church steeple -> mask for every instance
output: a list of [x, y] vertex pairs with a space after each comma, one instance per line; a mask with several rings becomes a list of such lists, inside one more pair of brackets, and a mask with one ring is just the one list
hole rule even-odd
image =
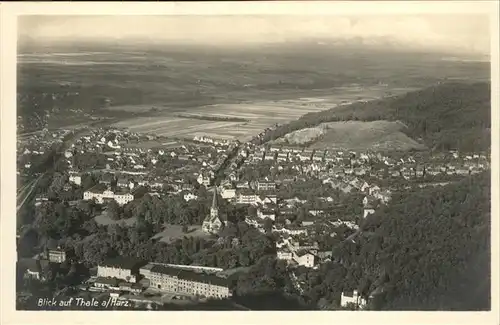
[[214, 192], [213, 196], [212, 205], [210, 211], [210, 215], [211, 219], [219, 217], [218, 216], [217, 198], [217, 187], [214, 187]]
[[202, 230], [205, 232], [213, 234], [217, 234], [223, 225], [223, 222], [220, 220], [218, 211], [217, 200], [217, 189], [218, 188], [214, 187], [214, 192], [213, 196], [212, 205], [210, 209], [210, 213], [205, 219], [202, 225]]

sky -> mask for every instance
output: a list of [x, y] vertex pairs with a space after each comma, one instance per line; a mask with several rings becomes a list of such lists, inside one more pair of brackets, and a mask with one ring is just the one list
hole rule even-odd
[[127, 40], [150, 40], [156, 42], [168, 42], [235, 46], [246, 44], [253, 44], [292, 41], [314, 38], [319, 38], [332, 42], [356, 39], [368, 44], [382, 41], [408, 48], [477, 54], [489, 54], [490, 49], [489, 16], [477, 14], [426, 15], [415, 16], [403, 15], [381, 16], [370, 15], [358, 16], [251, 16], [75, 16], [24, 16], [19, 18], [18, 31], [21, 40], [28, 38], [42, 42], [47, 41], [110, 40], [114, 39]]

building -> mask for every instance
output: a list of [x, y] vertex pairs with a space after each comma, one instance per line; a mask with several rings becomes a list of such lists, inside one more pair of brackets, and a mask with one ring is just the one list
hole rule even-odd
[[26, 264], [26, 268], [24, 273], [24, 277], [26, 278], [35, 279], [40, 281], [44, 281], [46, 276], [45, 271], [49, 266], [50, 264], [48, 260], [32, 259], [26, 259], [23, 264]]
[[199, 174], [197, 178], [197, 181], [200, 185], [207, 186], [205, 187], [210, 186], [211, 180], [211, 179], [210, 175], [207, 175]]
[[81, 176], [77, 175], [70, 175], [69, 178], [69, 182], [75, 184], [79, 186], [80, 184], [81, 186]]
[[260, 219], [264, 219], [268, 218], [274, 221], [275, 221], [276, 215], [275, 211], [272, 209], [263, 209], [259, 208], [257, 211], [257, 215]]
[[128, 179], [124, 178], [125, 177], [120, 177], [117, 182], [117, 186], [120, 187], [125, 188], [129, 186], [129, 182]]
[[136, 189], [131, 192], [124, 190], [120, 190], [119, 192], [115, 193], [109, 189], [106, 184], [98, 184], [90, 189], [84, 192], [83, 199], [86, 200], [90, 200], [95, 199], [97, 203], [101, 204], [108, 200], [114, 200], [120, 205], [124, 205], [142, 196], [146, 193], [145, 188], [141, 187], [137, 187]]
[[352, 305], [357, 308], [362, 308], [366, 306], [366, 299], [362, 298], [356, 289], [352, 292], [342, 292], [341, 297], [341, 306], [343, 307], [347, 307], [350, 305]]
[[226, 298], [232, 296], [226, 279], [219, 277], [215, 275], [193, 270], [163, 265], [148, 264], [140, 270], [140, 274], [149, 280], [151, 287], [164, 291], [181, 294], [214, 298]]
[[131, 283], [135, 283], [138, 281], [139, 269], [147, 263], [139, 260], [127, 258], [115, 258], [104, 262], [98, 265], [97, 276], [104, 278], [114, 278], [124, 280]]
[[310, 268], [315, 266], [315, 257], [312, 253], [308, 252], [304, 252], [302, 253], [298, 253], [294, 254], [294, 259], [299, 265], [304, 266]]
[[223, 223], [219, 216], [217, 204], [217, 189], [218, 188], [214, 187], [214, 192], [212, 204], [210, 211], [210, 213], [205, 219], [203, 222], [202, 226], [202, 230], [205, 232], [213, 234], [217, 234], [223, 225]]
[[277, 258], [280, 259], [290, 261], [293, 259], [293, 254], [290, 250], [286, 249], [282, 249], [284, 250], [278, 250], [277, 253]]
[[363, 218], [366, 218], [368, 215], [376, 213], [375, 212], [375, 210], [373, 208], [369, 207], [365, 207], [363, 213]]
[[62, 263], [66, 261], [66, 251], [59, 249], [49, 249], [47, 254], [48, 256], [49, 261], [55, 263]]
[[189, 200], [194, 200], [198, 199], [198, 196], [195, 195], [191, 193], [187, 193], [183, 195], [185, 196], [183, 197], [186, 202], [191, 201]]
[[102, 289], [113, 290], [118, 290], [120, 281], [119, 279], [112, 277], [97, 277], [94, 282], [94, 287]]
[[274, 182], [262, 182], [258, 181], [257, 183], [256, 181], [256, 186], [255, 186], [257, 191], [274, 191], [276, 188], [276, 183]]
[[259, 196], [251, 191], [240, 191], [242, 192], [238, 192], [236, 196], [236, 203], [241, 204], [256, 204], [260, 200]]
[[222, 198], [227, 199], [232, 199], [236, 197], [236, 190], [234, 189], [230, 189], [224, 188], [223, 190], [222, 188], [221, 194]]
[[109, 187], [114, 180], [114, 176], [111, 174], [104, 174], [100, 180], [99, 181], [100, 184], [108, 185]]

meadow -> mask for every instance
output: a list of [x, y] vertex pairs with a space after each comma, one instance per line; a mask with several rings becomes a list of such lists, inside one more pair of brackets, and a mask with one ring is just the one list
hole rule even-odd
[[170, 242], [174, 240], [179, 239], [185, 236], [188, 237], [205, 237], [208, 235], [201, 230], [201, 226], [197, 225], [190, 225], [188, 228], [188, 233], [183, 233], [181, 225], [165, 224], [165, 227], [163, 231], [153, 236], [153, 239], [157, 239], [163, 242]]

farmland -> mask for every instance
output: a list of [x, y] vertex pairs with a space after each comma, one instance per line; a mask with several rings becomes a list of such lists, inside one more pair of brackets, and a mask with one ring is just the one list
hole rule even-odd
[[[358, 100], [369, 100], [383, 96], [387, 91], [386, 87], [378, 86], [363, 88], [356, 85], [336, 89], [337, 95], [322, 96], [283, 100], [258, 101], [254, 102], [250, 101], [232, 104], [217, 104], [190, 108], [188, 116], [180, 117], [170, 112], [166, 109], [157, 116], [129, 119], [115, 123], [114, 127], [125, 128], [134, 132], [154, 134], [158, 136], [185, 138], [190, 138], [201, 135], [222, 139], [236, 139], [244, 141], [276, 123], [284, 123], [298, 118], [305, 113], [321, 111], [342, 104]], [[406, 92], [408, 89], [393, 89], [392, 93]], [[214, 117], [214, 120], [206, 119], [200, 119], [199, 116]], [[244, 119], [248, 121], [235, 122], [230, 119]], [[226, 118], [230, 121], [217, 121], [216, 118]], [[189, 115], [194, 115], [191, 119]]]

